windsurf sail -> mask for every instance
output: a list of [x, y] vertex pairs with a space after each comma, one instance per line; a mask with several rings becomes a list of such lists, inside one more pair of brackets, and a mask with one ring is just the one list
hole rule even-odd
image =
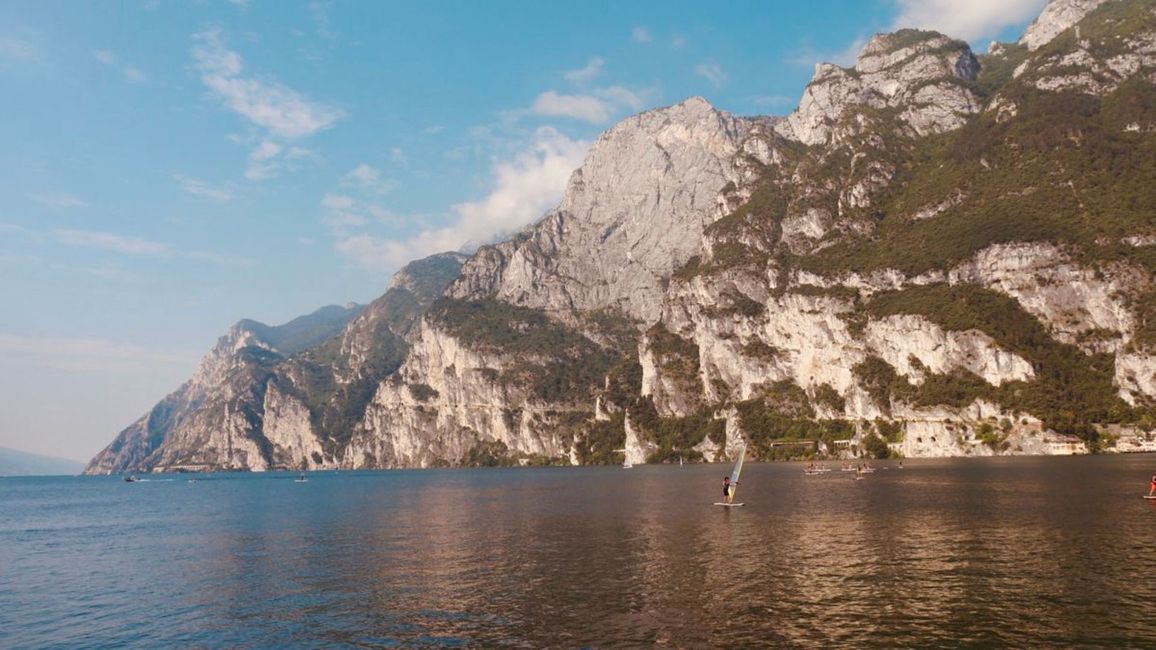
[[737, 490], [737, 485], [742, 469], [745, 456], [745, 445], [739, 449], [738, 457], [731, 475], [730, 496], [733, 498]]

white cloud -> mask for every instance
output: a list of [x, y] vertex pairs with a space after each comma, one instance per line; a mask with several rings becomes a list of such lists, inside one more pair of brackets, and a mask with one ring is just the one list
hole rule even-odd
[[892, 29], [915, 28], [936, 30], [953, 37], [974, 41], [981, 38], [994, 36], [1004, 28], [1024, 22], [1039, 14], [1047, 0], [971, 0], [965, 3], [954, 0], [894, 0], [899, 12], [892, 25]]
[[184, 191], [190, 194], [207, 198], [217, 201], [225, 202], [234, 199], [233, 194], [227, 190], [215, 187], [205, 181], [175, 173], [172, 178], [179, 183]]
[[581, 120], [596, 124], [608, 122], [614, 108], [609, 102], [590, 95], [576, 95], [562, 94], [549, 90], [538, 95], [531, 107], [530, 111], [536, 115], [558, 117], [567, 117]]
[[9, 333], [0, 333], [0, 351], [5, 358], [37, 366], [57, 369], [107, 372], [113, 370], [123, 371], [131, 367], [149, 367], [158, 364], [174, 364], [191, 366], [197, 362], [201, 353], [190, 350], [186, 351], [152, 350], [135, 344], [89, 338], [66, 338], [31, 336]]
[[715, 62], [705, 62], [695, 66], [694, 70], [696, 74], [705, 78], [713, 84], [716, 88], [722, 86], [726, 81], [728, 77], [721, 65]]
[[250, 267], [255, 266], [259, 263], [253, 259], [247, 258], [236, 257], [205, 251], [186, 251], [173, 253], [176, 256], [196, 261], [222, 266], [235, 266]]
[[88, 204], [82, 200], [67, 194], [45, 194], [27, 193], [26, 197], [31, 200], [53, 208], [67, 208], [84, 207]]
[[282, 151], [282, 147], [274, 142], [266, 140], [260, 143], [249, 155], [249, 165], [245, 172], [245, 177], [250, 180], [257, 181], [274, 177], [281, 166], [274, 160]]
[[103, 64], [108, 65], [115, 65], [117, 61], [117, 57], [112, 52], [105, 50], [94, 50], [93, 54], [96, 59]]
[[535, 115], [553, 117], [565, 117], [582, 120], [594, 124], [604, 124], [624, 109], [639, 110], [644, 104], [644, 99], [637, 93], [621, 86], [612, 86], [598, 89], [591, 94], [564, 94], [551, 90], [539, 94], [528, 111]]
[[259, 146], [250, 153], [250, 159], [256, 161], [266, 161], [278, 155], [282, 150], [281, 146], [271, 141], [263, 141]]
[[323, 156], [312, 150], [297, 146], [291, 146], [285, 155], [286, 158], [291, 161], [311, 161], [315, 162], [323, 160]]
[[119, 71], [124, 75], [125, 79], [133, 83], [141, 83], [145, 81], [146, 77], [137, 67], [127, 64], [123, 64], [116, 54], [108, 50], [93, 50], [92, 54], [97, 61], [104, 65]]
[[787, 58], [787, 62], [793, 65], [805, 68], [810, 68], [820, 63], [832, 63], [836, 65], [847, 67], [853, 65], [867, 41], [867, 37], [860, 37], [851, 42], [845, 49], [837, 51], [819, 50], [811, 46], [806, 45], [791, 52]]
[[467, 241], [484, 242], [499, 234], [512, 232], [524, 226], [558, 204], [573, 171], [581, 165], [589, 146], [588, 142], [573, 140], [551, 128], [544, 127], [537, 130], [533, 145], [510, 160], [496, 164], [494, 170], [494, 188], [483, 200], [455, 205], [453, 209], [460, 219], [453, 229], [468, 236]]
[[5, 59], [15, 61], [31, 61], [38, 58], [38, 54], [36, 49], [31, 43], [14, 38], [0, 37], [0, 59]]
[[650, 32], [647, 28], [641, 26], [637, 26], [632, 29], [631, 37], [633, 41], [640, 43], [649, 43], [652, 39]]
[[443, 152], [442, 156], [448, 160], [457, 161], [462, 161], [468, 158], [470, 151], [469, 147], [462, 145]]
[[679, 49], [685, 46], [687, 42], [686, 38], [680, 35], [674, 35], [671, 40], [671, 47], [675, 49]]
[[587, 83], [600, 75], [605, 62], [601, 57], [592, 57], [584, 68], [569, 71], [564, 74], [564, 78], [572, 83], [581, 84]]
[[228, 108], [275, 135], [290, 139], [306, 137], [331, 126], [344, 115], [340, 109], [312, 101], [299, 93], [275, 81], [242, 76], [243, 64], [240, 55], [226, 48], [219, 30], [214, 29], [195, 34], [193, 52], [196, 69], [201, 73], [201, 80]]
[[53, 231], [60, 242], [68, 245], [98, 248], [131, 255], [152, 256], [166, 256], [172, 253], [170, 247], [163, 243], [111, 233], [63, 229]]
[[396, 188], [397, 182], [383, 177], [378, 169], [364, 163], [359, 165], [342, 177], [340, 184], [345, 187], [354, 187], [371, 194], [385, 194]]
[[317, 29], [318, 35], [326, 39], [332, 40], [337, 38], [338, 34], [333, 28], [329, 13], [334, 3], [328, 1], [314, 0], [308, 5], [314, 23]]
[[423, 133], [427, 135], [435, 135], [444, 131], [444, 126], [440, 125], [431, 125], [423, 130]]
[[356, 201], [351, 197], [346, 195], [326, 194], [323, 198], [321, 202], [322, 207], [331, 210], [348, 210], [354, 207]]
[[611, 86], [596, 90], [595, 94], [620, 106], [636, 111], [640, 110], [645, 104], [645, 100], [641, 94], [621, 86]]
[[205, 251], [177, 251], [167, 244], [141, 238], [105, 232], [67, 229], [57, 229], [51, 233], [59, 242], [65, 245], [98, 249], [126, 255], [166, 259], [179, 258], [225, 266], [252, 266], [256, 264], [253, 260], [227, 256]]
[[544, 127], [537, 130], [532, 145], [510, 159], [496, 163], [493, 170], [494, 180], [493, 188], [485, 197], [477, 201], [458, 204], [451, 208], [457, 219], [447, 227], [428, 229], [404, 239], [381, 238], [365, 232], [351, 233], [336, 232], [335, 249], [363, 268], [378, 271], [391, 271], [412, 260], [436, 253], [492, 241], [495, 237], [515, 232], [558, 204], [570, 176], [581, 163], [588, 148], [588, 143], [571, 139], [551, 128]]
[[401, 147], [392, 147], [390, 150], [390, 160], [403, 166], [408, 166], [408, 159]]

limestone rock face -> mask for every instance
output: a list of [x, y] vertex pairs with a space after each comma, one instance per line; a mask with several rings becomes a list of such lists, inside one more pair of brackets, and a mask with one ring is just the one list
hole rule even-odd
[[[564, 440], [557, 421], [564, 407], [543, 403], [522, 386], [512, 386], [499, 380], [502, 373], [524, 360], [497, 352], [479, 350], [444, 330], [423, 321], [405, 364], [396, 377], [382, 383], [366, 411], [364, 425], [347, 448], [342, 459], [342, 467], [427, 467], [437, 464], [459, 464], [471, 450], [486, 442], [500, 443], [504, 452], [549, 458], [569, 455], [570, 447]], [[582, 406], [583, 416], [593, 416], [593, 403]]]
[[1120, 390], [1120, 396], [1132, 406], [1145, 402], [1150, 403], [1156, 398], [1156, 355], [1135, 351], [1123, 351], [1116, 356], [1115, 373], [1115, 381]]
[[717, 198], [726, 183], [739, 180], [732, 162], [751, 123], [717, 110], [698, 96], [681, 103], [628, 118], [602, 135], [592, 147], [583, 165], [572, 176], [561, 205], [513, 240], [482, 250], [463, 267], [462, 278], [451, 287], [450, 295], [459, 299], [490, 296], [519, 305], [555, 312], [611, 307], [649, 323], [658, 316], [662, 280], [699, 250], [702, 230], [716, 218]]
[[[872, 356], [884, 360], [913, 383], [921, 383], [925, 372], [944, 374], [959, 370], [973, 373], [995, 387], [1006, 381], [1025, 381], [1034, 378], [1033, 366], [1020, 356], [1002, 348], [988, 336], [978, 331], [948, 332], [918, 315], [899, 315], [866, 322], [862, 335], [854, 332], [847, 317], [854, 312], [854, 306], [838, 296], [807, 295], [790, 291], [778, 298], [768, 297], [765, 310], [760, 316], [719, 315], [717, 311], [702, 308], [706, 297], [734, 291], [732, 277], [700, 278], [673, 291], [664, 322], [673, 331], [695, 342], [699, 351], [699, 389], [714, 401], [756, 399], [767, 385], [787, 380], [812, 394], [824, 384], [847, 399], [838, 417], [867, 420], [886, 415], [890, 405], [874, 403], [862, 390], [852, 368]], [[644, 341], [641, 355], [644, 394], [653, 395], [660, 413], [676, 416], [688, 415], [682, 401], [672, 397], [673, 389], [663, 383], [663, 371]]]
[[1039, 16], [1026, 30], [1019, 42], [1030, 50], [1034, 51], [1052, 41], [1055, 37], [1078, 23], [1089, 13], [1109, 0], [1051, 0]]
[[1144, 271], [1124, 265], [1111, 265], [1099, 268], [1084, 267], [1074, 262], [1057, 245], [1048, 243], [994, 245], [979, 252], [974, 258], [952, 270], [947, 276], [948, 282], [977, 284], [1006, 294], [1014, 298], [1030, 313], [1047, 325], [1057, 340], [1080, 346], [1088, 352], [1116, 353], [1132, 335], [1136, 325], [1134, 312], [1128, 304], [1149, 285]]
[[902, 120], [918, 135], [940, 133], [960, 127], [968, 116], [981, 110], [981, 101], [963, 82], [975, 80], [980, 66], [967, 44], [933, 32], [904, 30], [896, 34], [880, 34], [871, 39], [860, 54], [853, 69], [846, 69], [830, 64], [819, 64], [796, 110], [776, 128], [781, 135], [811, 145], [825, 144], [830, 140], [833, 128], [849, 108], [898, 109]]
[[[1049, 5], [1036, 25], [1029, 29], [1021, 42], [1034, 51], [1071, 29], [1073, 38], [1066, 39], [1057, 47], [1045, 48], [1015, 69], [1015, 77], [1023, 79], [1038, 89], [1051, 92], [1074, 91], [1099, 97], [1109, 94], [1130, 80], [1139, 79], [1141, 83], [1152, 84], [1156, 79], [1156, 7], [1141, 2], [1074, 0], [1057, 0]], [[1110, 14], [1093, 21], [1089, 14], [1100, 6], [1111, 4], [1103, 10]], [[1142, 131], [1151, 128], [1151, 124], [1134, 123], [1133, 130]], [[1104, 29], [1111, 24], [1115, 29]]]

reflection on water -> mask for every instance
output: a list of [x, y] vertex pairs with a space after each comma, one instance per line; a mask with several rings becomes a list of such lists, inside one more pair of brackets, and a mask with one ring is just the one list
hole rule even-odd
[[774, 646], [1143, 645], [1155, 643], [1156, 505], [1140, 500], [1156, 456], [942, 460], [882, 469], [861, 482], [839, 472], [808, 478], [797, 464], [748, 465], [737, 510], [711, 506], [726, 468], [715, 466], [396, 472], [314, 475], [307, 484], [276, 476], [217, 475], [200, 480], [128, 484], [112, 479], [5, 479], [0, 488], [0, 647], [323, 646], [469, 645], [562, 646]]

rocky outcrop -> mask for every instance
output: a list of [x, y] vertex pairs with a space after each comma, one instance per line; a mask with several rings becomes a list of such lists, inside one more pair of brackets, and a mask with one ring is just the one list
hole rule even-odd
[[897, 33], [876, 35], [865, 46], [853, 68], [847, 69], [830, 64], [820, 64], [806, 89], [798, 107], [777, 129], [782, 136], [811, 145], [825, 144], [830, 140], [833, 129], [848, 110], [859, 108], [897, 111], [901, 120], [919, 135], [941, 133], [959, 128], [971, 114], [978, 112], [982, 103], [966, 83], [975, 80], [980, 66], [967, 44], [933, 32], [903, 30]]
[[1136, 324], [1131, 302], [1150, 287], [1149, 273], [1142, 269], [1124, 264], [1108, 264], [1097, 267], [1083, 266], [1073, 261], [1059, 246], [1049, 243], [1018, 243], [996, 245], [979, 252], [974, 258], [950, 271], [946, 279], [953, 284], [977, 284], [1011, 296], [1030, 313], [1044, 323], [1059, 341], [1080, 346], [1089, 352], [1116, 353], [1132, 337]]
[[1058, 35], [1077, 24], [1089, 13], [1110, 0], [1051, 0], [1045, 7], [1040, 15], [1026, 30], [1019, 42], [1030, 50], [1034, 51], [1050, 42]]
[[1134, 351], [1122, 351], [1116, 356], [1115, 365], [1115, 381], [1120, 390], [1120, 396], [1131, 405], [1144, 404], [1151, 404], [1156, 398], [1156, 356], [1149, 353]]
[[459, 340], [451, 333], [424, 322], [412, 347], [407, 362], [396, 378], [382, 383], [367, 410], [362, 430], [353, 440], [343, 456], [343, 467], [427, 467], [439, 464], [458, 464], [474, 449], [486, 442], [500, 442], [505, 453], [544, 457], [566, 456], [570, 451], [558, 426], [558, 405], [541, 404], [523, 386], [503, 383], [499, 376], [522, 360], [500, 353], [480, 351]]
[[[1067, 2], [1056, 1], [1049, 5], [1045, 15], [1054, 9], [1057, 19], [1047, 21], [1039, 37], [1058, 44], [1045, 49], [1015, 70], [1016, 77], [1024, 79], [1038, 89], [1051, 92], [1073, 91], [1098, 96], [1109, 94], [1130, 80], [1139, 78], [1151, 84], [1156, 66], [1156, 30], [1152, 23], [1156, 7], [1144, 7], [1143, 3]], [[1084, 20], [1094, 20], [1088, 14], [1102, 4], [1111, 4], [1104, 8], [1100, 21], [1087, 24]], [[1074, 38], [1060, 39], [1056, 36], [1071, 28]], [[1124, 127], [1141, 130], [1151, 125], [1135, 123]], [[1030, 29], [1024, 38], [1035, 44], [1040, 40], [1028, 36], [1037, 33]], [[1104, 22], [1115, 25], [1113, 30], [1103, 30]]]
[[511, 241], [480, 250], [463, 268], [462, 276], [448, 293], [459, 299], [494, 297], [515, 304], [559, 313], [613, 308], [641, 321], [652, 322], [658, 317], [663, 280], [699, 250], [702, 230], [717, 217], [717, 197], [727, 183], [740, 180], [732, 161], [752, 123], [717, 110], [700, 97], [693, 97], [678, 104], [628, 118], [602, 135], [593, 145], [583, 165], [572, 176], [561, 205]]

